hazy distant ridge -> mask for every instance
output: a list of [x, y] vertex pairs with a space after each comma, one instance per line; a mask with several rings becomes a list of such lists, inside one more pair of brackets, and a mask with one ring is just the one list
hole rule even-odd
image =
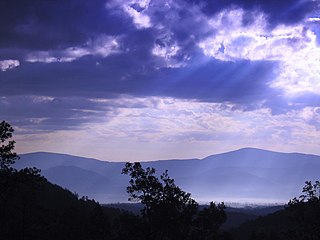
[[[320, 156], [296, 153], [281, 153], [251, 148], [245, 148], [238, 150], [209, 156], [203, 159], [173, 160], [165, 160], [146, 162], [142, 165], [155, 167], [159, 173], [168, 168], [170, 176], [174, 178], [179, 186], [188, 191], [199, 201], [221, 200], [235, 202], [239, 201], [246, 202], [287, 202], [289, 198], [299, 195], [305, 180], [316, 180], [320, 178]], [[30, 166], [35, 166], [42, 169], [42, 173], [52, 182], [67, 188], [81, 195], [86, 195], [102, 202], [122, 202], [127, 200], [125, 189], [128, 183], [128, 177], [120, 174], [125, 162], [100, 161], [95, 159], [79, 157], [63, 154], [38, 152], [34, 153], [22, 154], [20, 160], [15, 164], [19, 168]]]

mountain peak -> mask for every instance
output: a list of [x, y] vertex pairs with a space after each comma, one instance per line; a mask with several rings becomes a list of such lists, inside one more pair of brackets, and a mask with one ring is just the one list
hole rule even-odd
[[278, 154], [286, 154], [284, 153], [267, 150], [257, 148], [249, 147], [244, 147], [246, 148], [242, 148], [235, 150], [227, 152], [210, 155], [202, 159], [203, 160], [204, 160], [215, 157], [214, 158], [221, 156], [222, 157], [231, 156], [235, 156], [239, 157], [240, 156], [259, 155], [263, 155]]
[[[307, 180], [318, 181], [320, 164], [320, 156], [292, 153], [281, 153], [255, 148], [248, 147], [229, 152], [209, 156], [201, 160], [168, 160], [142, 163], [146, 167], [154, 167], [159, 174], [167, 169], [172, 177], [176, 180], [177, 184], [193, 194], [197, 200], [206, 202], [214, 200], [239, 202], [243, 201], [252, 202], [285, 202], [300, 192], [301, 184]], [[108, 162], [62, 154], [38, 152], [39, 153], [22, 154], [16, 166], [21, 168], [34, 166], [42, 169], [45, 176], [52, 181], [79, 193], [92, 197], [101, 202], [112, 202], [123, 201], [127, 198], [125, 189], [128, 183], [128, 177], [120, 174], [125, 162]]]

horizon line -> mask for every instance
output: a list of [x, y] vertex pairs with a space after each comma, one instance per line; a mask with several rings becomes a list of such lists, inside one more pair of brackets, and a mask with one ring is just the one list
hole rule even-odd
[[314, 156], [320, 157], [320, 155], [312, 153], [300, 152], [288, 152], [275, 150], [265, 149], [254, 147], [245, 147], [241, 148], [238, 148], [234, 150], [227, 151], [214, 153], [206, 156], [202, 158], [193, 157], [189, 158], [177, 158], [159, 159], [137, 160], [139, 161], [134, 160], [130, 161], [122, 160], [118, 161], [112, 160], [105, 160], [98, 158], [87, 156], [81, 156], [76, 154], [59, 152], [41, 151], [27, 152], [17, 153], [19, 157], [20, 155], [35, 154], [42, 154], [40, 153], [53, 154], [64, 155], [68, 156], [75, 157], [90, 159], [99, 161], [116, 163], [127, 162], [148, 162], [169, 161], [175, 161], [194, 160], [198, 160], [200, 161], [212, 156], [226, 154], [240, 151], [245, 150], [256, 150], [274, 153], [285, 154], [298, 154]]

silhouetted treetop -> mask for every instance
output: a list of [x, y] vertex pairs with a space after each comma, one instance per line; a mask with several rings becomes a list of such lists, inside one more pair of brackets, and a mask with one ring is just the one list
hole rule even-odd
[[12, 165], [15, 161], [15, 160], [19, 159], [18, 155], [14, 152], [13, 153], [15, 141], [9, 139], [13, 138], [12, 137], [12, 134], [14, 131], [12, 127], [8, 122], [2, 121], [0, 124], [0, 140], [1, 144], [0, 151], [0, 169], [9, 169], [11, 164]]
[[144, 210], [147, 213], [156, 208], [164, 205], [169, 208], [173, 208], [176, 210], [181, 211], [188, 206], [197, 206], [196, 201], [191, 198], [191, 194], [183, 191], [180, 187], [176, 186], [175, 182], [169, 175], [167, 170], [160, 175], [160, 179], [155, 176], [155, 169], [148, 167], [144, 169], [139, 162], [131, 163], [127, 162], [125, 166], [122, 171], [122, 174], [126, 174], [131, 177], [127, 191], [129, 195], [128, 201], [139, 201], [146, 206]]
[[159, 178], [156, 175], [156, 169], [147, 167], [145, 170], [139, 162], [131, 163], [127, 162], [121, 173], [126, 174], [131, 177], [127, 191], [129, 195], [129, 201], [140, 201], [144, 206], [142, 213], [142, 221], [144, 224], [144, 239], [160, 240], [161, 239], [190, 239], [194, 240], [201, 239], [224, 239], [218, 230], [222, 223], [227, 219], [224, 211], [224, 204], [217, 204], [211, 203], [209, 207], [199, 211], [197, 202], [191, 198], [191, 194], [184, 191], [176, 185], [174, 180], [169, 175], [167, 170], [162, 173]]
[[306, 181], [305, 184], [304, 188], [303, 186], [302, 192], [303, 194], [298, 198], [296, 198], [296, 197], [289, 201], [289, 206], [292, 205], [305, 202], [319, 202], [320, 204], [320, 183], [319, 181], [315, 181], [313, 184], [311, 181]]

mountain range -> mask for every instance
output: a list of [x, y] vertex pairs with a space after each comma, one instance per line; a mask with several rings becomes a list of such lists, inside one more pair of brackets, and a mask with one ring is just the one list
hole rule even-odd
[[[159, 175], [167, 169], [170, 175], [183, 190], [191, 193], [193, 198], [202, 203], [213, 201], [224, 201], [228, 203], [255, 204], [263, 204], [286, 203], [290, 199], [300, 194], [305, 181], [310, 180], [314, 181], [320, 179], [320, 156], [297, 153], [283, 153], [251, 148], [244, 148], [238, 150], [225, 153], [212, 155], [202, 159], [177, 159], [142, 162], [143, 167], [154, 167]], [[102, 203], [127, 202], [126, 188], [130, 178], [120, 173], [125, 164], [124, 162], [103, 161], [90, 158], [86, 158], [63, 154], [40, 152], [19, 155], [22, 158], [15, 163], [15, 167], [19, 169], [34, 166], [41, 169], [43, 174], [48, 180], [82, 196], [87, 196], [95, 199]]]

